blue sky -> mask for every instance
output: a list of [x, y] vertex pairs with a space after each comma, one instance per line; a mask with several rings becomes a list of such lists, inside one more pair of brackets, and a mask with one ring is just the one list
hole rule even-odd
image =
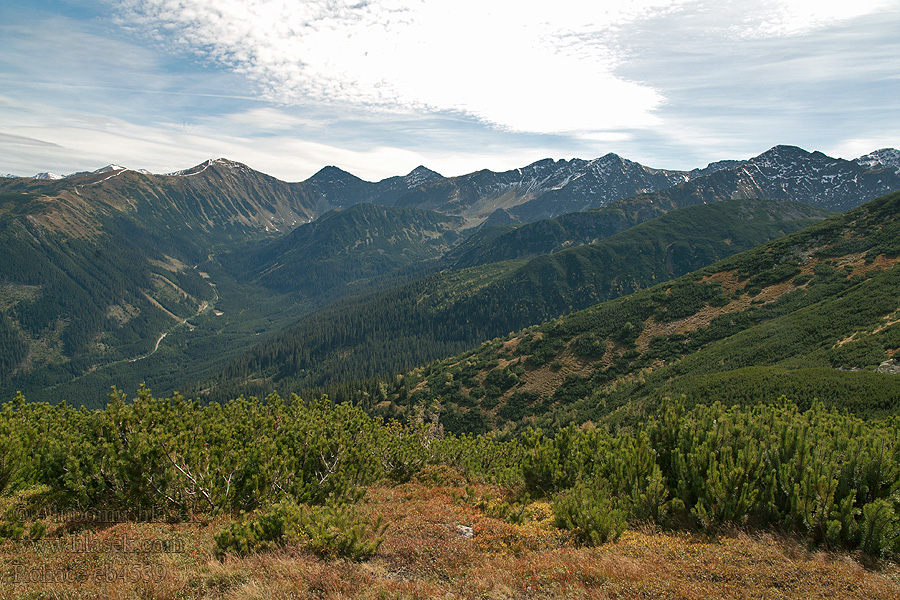
[[208, 158], [227, 157], [290, 182], [305, 179], [324, 165], [336, 165], [369, 180], [407, 172], [421, 163], [446, 175], [520, 167], [542, 158], [593, 158], [611, 151], [656, 168], [689, 169], [727, 158], [749, 158], [777, 144], [791, 144], [849, 159], [900, 141], [900, 0], [837, 2], [801, 0], [630, 0], [626, 1], [360, 0], [32, 0], [27, 3], [0, 0], [0, 174], [70, 173], [115, 163], [162, 173], [187, 168]]

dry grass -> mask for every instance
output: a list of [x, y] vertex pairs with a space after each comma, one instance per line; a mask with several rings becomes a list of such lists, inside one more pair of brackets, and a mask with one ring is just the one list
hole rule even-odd
[[[47, 538], [67, 546], [73, 539], [108, 545], [127, 538], [133, 546], [151, 540], [176, 539], [184, 544], [181, 552], [122, 553], [118, 550], [75, 552], [8, 540], [0, 546], [0, 599], [109, 598], [170, 600], [181, 599], [249, 599], [516, 598], [585, 598], [760, 599], [853, 598], [871, 600], [900, 598], [900, 566], [887, 564], [866, 567], [847, 554], [811, 552], [794, 540], [768, 535], [735, 534], [714, 538], [687, 533], [664, 533], [640, 529], [627, 531], [618, 542], [595, 548], [577, 548], [549, 524], [547, 504], [534, 504], [535, 521], [516, 526], [488, 517], [480, 510], [453, 498], [463, 494], [463, 488], [415, 484], [371, 488], [359, 509], [370, 514], [382, 514], [391, 524], [385, 541], [374, 558], [366, 562], [325, 561], [294, 547], [246, 558], [213, 558], [213, 535], [225, 524], [225, 518], [205, 524], [128, 523], [86, 528], [67, 524], [51, 525]], [[476, 494], [500, 494], [496, 488], [476, 486]], [[459, 526], [471, 527], [475, 536], [465, 538]]]

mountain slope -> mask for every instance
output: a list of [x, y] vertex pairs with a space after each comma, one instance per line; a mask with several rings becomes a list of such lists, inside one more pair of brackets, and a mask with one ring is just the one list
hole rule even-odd
[[[729, 199], [769, 198], [801, 202], [836, 211], [843, 211], [900, 188], [900, 153], [892, 149], [881, 149], [852, 161], [830, 158], [819, 152], [807, 152], [796, 147], [778, 146], [747, 161], [722, 161], [688, 172], [652, 170], [612, 154], [592, 161], [541, 161], [523, 169], [498, 174], [487, 171], [435, 182], [401, 198], [400, 202], [427, 206], [456, 214], [488, 216], [484, 224], [505, 226], [526, 223], [503, 231], [494, 228], [486, 240], [474, 235], [448, 255], [448, 264], [456, 267], [477, 265], [499, 260], [526, 258], [601, 239], [670, 210]], [[603, 210], [613, 199], [628, 198], [613, 203], [617, 210]]]
[[803, 406], [817, 399], [864, 414], [896, 413], [900, 408], [900, 377], [874, 372], [878, 365], [900, 351], [900, 194], [893, 194], [677, 279], [487, 343], [483, 347], [400, 377], [384, 390], [382, 409], [387, 415], [440, 397], [445, 425], [462, 429], [480, 430], [504, 425], [515, 428], [527, 423], [547, 427], [590, 420], [634, 421], [662, 394], [702, 392], [704, 401], [755, 401], [788, 391]]
[[268, 235], [266, 229], [314, 215], [311, 205], [294, 187], [230, 161], [217, 160], [171, 176], [154, 176], [114, 167], [58, 180], [15, 179], [0, 182], [0, 246], [6, 259], [0, 267], [0, 280], [4, 283], [3, 319], [4, 337], [13, 349], [4, 355], [3, 384], [15, 376], [27, 375], [34, 386], [45, 386], [78, 376], [105, 364], [134, 359], [158, 348], [159, 341], [172, 327], [209, 308], [218, 293], [196, 265], [221, 248]]
[[[215, 255], [271, 239], [312, 220], [336, 206], [351, 205], [361, 198], [345, 194], [355, 179], [366, 198], [401, 193], [439, 175], [421, 167], [406, 176], [370, 183], [327, 169], [307, 182], [286, 183], [229, 160], [218, 158], [170, 175], [152, 175], [115, 166], [57, 179], [16, 178], [0, 180], [0, 249], [6, 258], [0, 266], [0, 389], [29, 391], [32, 397], [70, 381], [69, 398], [84, 397], [84, 390], [102, 389], [100, 371], [114, 372], [127, 381], [162, 380], [172, 387], [173, 366], [157, 360], [160, 348], [167, 354], [166, 344], [179, 344], [170, 361], [191, 361], [185, 372], [204, 362], [210, 349], [198, 341], [228, 329], [227, 344], [215, 350], [218, 356], [280, 326], [285, 318], [297, 319], [316, 305], [270, 292], [261, 301], [257, 284], [236, 285], [215, 266]], [[343, 268], [343, 279], [376, 274], [422, 258], [431, 243], [430, 256], [439, 253], [454, 238], [437, 223], [455, 224], [459, 219], [430, 214], [419, 229], [407, 224], [408, 243], [397, 240], [395, 257], [390, 247], [371, 248], [368, 271], [356, 257], [327, 261], [300, 252], [305, 267], [316, 266], [317, 303], [332, 299], [325, 288]], [[350, 230], [323, 249], [360, 243]], [[224, 314], [215, 304], [243, 307], [222, 319], [205, 320], [206, 314]], [[253, 309], [243, 309], [252, 298]]]
[[317, 216], [317, 201], [296, 184], [287, 184], [237, 163], [219, 158], [171, 176], [150, 175], [124, 169], [47, 181], [17, 179], [0, 182], [0, 193], [31, 193], [33, 200], [26, 212], [35, 224], [71, 237], [90, 235], [100, 230], [96, 220], [104, 217], [128, 217], [139, 227], [162, 239], [168, 238], [183, 251], [192, 251], [204, 257], [211, 248], [240, 241], [305, 222]]
[[299, 291], [307, 295], [326, 294], [341, 295], [346, 285], [359, 291], [370, 278], [398, 272], [402, 268], [440, 257], [458, 238], [463, 219], [416, 209], [386, 207], [362, 202], [344, 210], [333, 210], [309, 224], [299, 226], [287, 235], [256, 248], [242, 250], [220, 260], [242, 280], [251, 280], [279, 292]]
[[[640, 221], [681, 206], [758, 194], [848, 205], [876, 190], [897, 185], [897, 152], [886, 148], [852, 161], [837, 161], [819, 154], [781, 146], [748, 162], [723, 161], [692, 172], [656, 171], [611, 155], [590, 161], [543, 161], [501, 175], [487, 171], [449, 180], [421, 166], [407, 175], [370, 183], [330, 166], [303, 183], [287, 183], [221, 158], [165, 177], [114, 166], [56, 179], [0, 178], [0, 226], [6, 261], [0, 268], [0, 385], [14, 387], [13, 379], [43, 390], [77, 377], [80, 382], [111, 366], [126, 379], [154, 380], [170, 386], [178, 371], [171, 364], [188, 361], [183, 370], [194, 372], [211, 348], [207, 344], [198, 363], [187, 350], [192, 343], [182, 329], [198, 338], [222, 331], [226, 319], [231, 353], [342, 294], [387, 285], [386, 277], [402, 272], [405, 282], [438, 269], [493, 263], [483, 273], [449, 278], [448, 289], [458, 291], [468, 284], [477, 286], [459, 296], [475, 298], [481, 289], [522, 264], [494, 265], [497, 260], [529, 258], [598, 240]], [[389, 235], [366, 236], [367, 216], [342, 232], [339, 245], [356, 245], [356, 253], [315, 254], [318, 245], [328, 248], [327, 231], [342, 220], [330, 221], [304, 242], [303, 234], [268, 243], [334, 209], [370, 202], [397, 204], [402, 211], [419, 203], [442, 205], [467, 222], [512, 223], [521, 207], [545, 206], [545, 213], [604, 202], [617, 194], [687, 181], [679, 185], [630, 199], [615, 211], [571, 215], [512, 229], [483, 229], [447, 256], [447, 262], [421, 261], [451, 247], [455, 233], [444, 234], [444, 224], [407, 222]], [[591, 268], [575, 270], [574, 287], [550, 274], [592, 261], [578, 254], [570, 265], [549, 267], [528, 281], [547, 281], [547, 288], [522, 288], [519, 299], [488, 291], [482, 307], [473, 298], [469, 314], [483, 316], [495, 297], [507, 299], [498, 319], [478, 316], [465, 335], [456, 335], [452, 321], [435, 325], [429, 312], [419, 324], [435, 332], [425, 339], [449, 340], [446, 350], [459, 351], [471, 344], [471, 337], [489, 332], [480, 321], [493, 321], [491, 336], [519, 327], [525, 313], [537, 320], [583, 306], [576, 303], [534, 301], [534, 294], [574, 295]], [[255, 257], [241, 273], [223, 273], [216, 263], [225, 254]], [[614, 285], [594, 282], [599, 298], [633, 289], [634, 281]], [[414, 341], [400, 353], [408, 358], [428, 356], [425, 342]], [[430, 298], [447, 298], [447, 292], [428, 288], [436, 279], [422, 283]], [[231, 306], [224, 320], [206, 320], [206, 314], [221, 315], [220, 301]], [[161, 351], [173, 361], [151, 371]], [[393, 226], [386, 217], [374, 230], [388, 232]], [[449, 232], [460, 231], [460, 221], [450, 220]], [[341, 289], [322, 289], [323, 282]], [[209, 327], [197, 328], [197, 317]], [[353, 240], [354, 227], [363, 237]]]
[[446, 254], [443, 262], [455, 268], [462, 268], [506, 260], [529, 258], [562, 250], [567, 248], [596, 242], [621, 232], [633, 226], [664, 214], [673, 208], [651, 200], [655, 195], [617, 201], [609, 206], [598, 209], [561, 215], [555, 218], [542, 220], [514, 227], [495, 226], [486, 228], [485, 232], [471, 235]]
[[47, 228], [69, 235], [81, 235], [98, 229], [92, 220], [101, 216], [129, 216], [140, 226], [158, 236], [169, 236], [184, 249], [191, 249], [205, 256], [210, 249], [289, 231], [298, 225], [310, 222], [332, 209], [348, 207], [360, 202], [370, 202], [381, 196], [392, 197], [440, 176], [421, 166], [405, 177], [394, 177], [375, 183], [366, 182], [335, 167], [326, 167], [304, 182], [287, 183], [228, 159], [217, 159], [168, 175], [154, 175], [113, 166], [91, 173], [50, 180], [19, 178], [0, 181], [0, 193], [29, 194], [35, 203], [27, 210], [33, 221]]
[[783, 202], [755, 201], [731, 201], [677, 211], [635, 227], [596, 244], [571, 249], [528, 261], [506, 261], [458, 271], [447, 271], [387, 291], [340, 302], [309, 316], [231, 365], [214, 387], [214, 393], [235, 394], [250, 378], [262, 386], [253, 393], [278, 385], [296, 388], [393, 372], [464, 349], [484, 340], [677, 276], [821, 219], [824, 215], [819, 209]]

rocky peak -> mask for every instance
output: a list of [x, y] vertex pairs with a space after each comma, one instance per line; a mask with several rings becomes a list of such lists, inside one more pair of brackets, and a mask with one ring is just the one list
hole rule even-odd
[[892, 169], [900, 176], [900, 150], [893, 148], [883, 148], [857, 158], [855, 162], [867, 168], [873, 169], [882, 168], [888, 168]]
[[443, 178], [443, 176], [436, 172], [421, 165], [420, 165], [408, 173], [404, 178], [404, 182], [408, 188], [413, 188], [423, 184], [434, 180]]
[[96, 170], [91, 173], [98, 174], [109, 173], [117, 171], [125, 170], [128, 168], [115, 164], [111, 164]]

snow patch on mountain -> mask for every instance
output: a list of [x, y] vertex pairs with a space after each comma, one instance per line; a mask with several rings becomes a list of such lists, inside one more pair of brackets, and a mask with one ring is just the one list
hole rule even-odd
[[436, 172], [421, 165], [414, 169], [404, 177], [403, 181], [405, 186], [410, 189], [414, 188], [434, 180], [443, 178], [443, 176]]
[[186, 169], [164, 174], [167, 176], [183, 177], [196, 175], [203, 172], [212, 165], [215, 159], [209, 159], [193, 167]]
[[893, 148], [883, 148], [857, 158], [855, 162], [870, 169], [885, 168], [893, 169], [900, 176], [900, 150]]
[[127, 168], [116, 164], [111, 164], [96, 170], [92, 174], [100, 174], [107, 173], [124, 170], [127, 170]]

